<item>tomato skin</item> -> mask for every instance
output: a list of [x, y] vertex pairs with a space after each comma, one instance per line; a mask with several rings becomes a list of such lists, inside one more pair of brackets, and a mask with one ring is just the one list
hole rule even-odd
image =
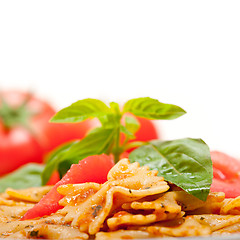
[[224, 153], [217, 151], [212, 151], [211, 153], [211, 157], [213, 164], [213, 181], [211, 187], [211, 191], [214, 192], [224, 192], [226, 197], [227, 198], [231, 198], [235, 197], [240, 196], [240, 161]]
[[0, 162], [1, 166], [0, 171], [0, 175], [10, 172], [14, 170], [27, 162], [35, 162], [39, 163], [42, 162], [43, 154], [42, 150], [38, 142], [30, 135], [26, 129], [20, 128], [19, 127], [13, 129], [7, 133], [3, 131], [0, 131]]
[[60, 182], [60, 177], [58, 172], [56, 169], [52, 174], [50, 178], [46, 184], [47, 185], [55, 185], [59, 180]]
[[39, 203], [38, 203], [23, 216], [22, 220], [31, 219], [44, 216], [53, 213], [62, 208], [58, 203], [58, 202], [63, 196], [57, 192], [57, 188], [61, 185], [68, 184], [75, 184], [79, 183], [90, 182], [103, 183], [107, 181], [107, 175], [109, 171], [114, 165], [113, 159], [109, 156], [104, 154], [98, 155], [90, 156], [82, 160], [77, 164], [73, 164], [67, 173], [63, 177], [60, 181], [56, 183], [52, 189], [41, 199]]
[[[55, 148], [60, 145], [64, 143], [69, 141], [82, 139], [90, 129], [92, 129], [93, 125], [91, 120], [86, 120], [82, 122], [78, 123], [53, 123], [49, 122], [49, 120], [55, 113], [55, 112], [50, 116], [49, 116], [44, 125], [43, 127], [42, 122], [38, 123], [40, 124], [35, 125], [35, 127], [38, 137], [40, 143], [44, 153], [47, 153]], [[41, 127], [37, 127], [38, 125], [42, 125], [42, 131], [40, 131]]]
[[211, 188], [211, 192], [224, 192], [226, 198], [234, 198], [240, 196], [240, 188], [239, 190], [240, 183], [240, 179], [235, 179], [228, 181], [224, 181], [214, 178], [213, 179], [213, 180]]
[[240, 161], [222, 152], [216, 151], [212, 151], [211, 153], [211, 157], [213, 164], [214, 167], [221, 170], [226, 177], [227, 178], [238, 177], [240, 172]]
[[1, 166], [0, 171], [0, 176], [10, 172], [16, 169], [22, 165], [31, 162], [43, 162], [44, 155], [62, 143], [72, 140], [84, 138], [85, 134], [94, 126], [90, 120], [75, 124], [62, 124], [50, 123], [49, 121], [56, 112], [54, 108], [49, 103], [26, 92], [16, 90], [0, 91], [0, 110], [2, 105], [1, 98], [3, 98], [6, 103], [13, 108], [17, 108], [25, 101], [25, 109], [33, 114], [27, 119], [26, 126], [23, 126], [19, 124], [13, 126], [9, 129], [6, 130], [3, 125], [3, 122], [0, 115], [0, 162]]
[[[43, 130], [44, 123], [46, 123], [50, 117], [54, 112], [53, 108], [45, 102], [37, 99], [32, 96], [28, 96], [28, 94], [24, 92], [17, 91], [11, 90], [13, 91], [8, 91], [0, 92], [1, 96], [7, 104], [13, 108], [18, 108], [27, 98], [28, 100], [25, 105], [27, 110], [34, 113], [33, 117], [26, 124], [27, 128], [18, 124], [6, 130], [3, 125], [2, 119], [0, 119], [0, 163], [2, 167], [0, 169], [0, 175], [8, 173], [14, 170], [22, 165], [26, 163], [33, 162], [42, 162], [44, 152], [41, 145], [41, 139], [39, 139], [34, 127], [32, 123], [36, 120], [41, 121], [41, 127], [39, 124], [39, 131]], [[0, 99], [0, 108], [2, 103]]]
[[160, 137], [155, 126], [153, 121], [151, 120], [139, 117], [136, 117], [140, 124], [140, 128], [139, 129], [136, 133], [135, 135], [136, 137], [135, 141], [149, 141], [155, 139], [159, 139]]

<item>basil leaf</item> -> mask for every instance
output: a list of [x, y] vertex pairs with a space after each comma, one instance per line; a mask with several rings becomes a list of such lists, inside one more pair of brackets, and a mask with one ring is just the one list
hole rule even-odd
[[103, 116], [98, 117], [101, 123], [104, 128], [117, 128], [119, 126], [119, 122], [122, 116], [120, 112], [119, 105], [117, 103], [113, 102], [111, 102], [110, 105], [111, 115], [110, 113]]
[[49, 163], [49, 162], [54, 161], [52, 160], [56, 157], [60, 157], [58, 156], [61, 155], [65, 152], [68, 151], [71, 146], [79, 142], [81, 140], [74, 140], [76, 141], [71, 141], [61, 145], [59, 147], [55, 148], [55, 150], [50, 153], [46, 161]]
[[103, 128], [108, 129], [106, 128], [110, 129], [115, 128], [118, 124], [116, 120], [116, 116], [113, 114], [108, 114], [103, 116], [102, 116], [98, 118], [101, 123]]
[[90, 99], [86, 99], [80, 100], [65, 108], [56, 113], [50, 121], [52, 122], [73, 123], [80, 122], [88, 118], [95, 118], [93, 117], [101, 118], [109, 114], [111, 114], [111, 111], [109, 107], [103, 102], [99, 100], [88, 98]]
[[[48, 180], [54, 170], [58, 169], [61, 176], [65, 174], [71, 164], [75, 164], [88, 156], [101, 154], [104, 153], [109, 153], [109, 149], [111, 148], [113, 141], [115, 135], [116, 129], [106, 129], [101, 127], [93, 130], [83, 139], [75, 142], [69, 145], [69, 147], [62, 147], [62, 152], [60, 148], [56, 154], [54, 154], [54, 157], [49, 159], [44, 170], [42, 174], [42, 183], [45, 184]], [[64, 166], [64, 168], [60, 168]]]
[[156, 140], [152, 141], [147, 145], [142, 146], [132, 152], [129, 157], [130, 161], [133, 162], [137, 161], [142, 165], [146, 165], [153, 169], [158, 170], [158, 175], [163, 176], [165, 180], [172, 182], [183, 189], [190, 194], [204, 201], [205, 201], [209, 193], [213, 175], [212, 168], [212, 163], [209, 148], [202, 139], [196, 139], [187, 138], [170, 141], [162, 141]]
[[140, 126], [140, 124], [136, 118], [128, 116], [125, 116], [125, 127], [124, 125], [120, 125], [120, 131], [126, 135], [129, 139], [135, 139], [136, 137], [135, 138], [135, 133], [136, 133]]
[[108, 153], [109, 148], [111, 145], [113, 141], [114, 136], [115, 136], [116, 129], [112, 128], [113, 129], [107, 129], [100, 127], [95, 129], [83, 139], [78, 143], [72, 147], [71, 148], [66, 154], [69, 159], [74, 158], [76, 158], [76, 156], [81, 156], [85, 155], [88, 156], [97, 154]]
[[[68, 161], [67, 160], [63, 161], [58, 164], [58, 168], [57, 168], [60, 178], [61, 179], [71, 167], [72, 163], [73, 165], [72, 161]], [[79, 162], [78, 160], [77, 164]]]
[[175, 105], [162, 103], [157, 100], [158, 99], [154, 99], [147, 97], [143, 97], [145, 98], [139, 98], [133, 99], [128, 101], [124, 106], [123, 112], [130, 112], [137, 116], [142, 117], [149, 119], [163, 119], [168, 120], [175, 119], [181, 116], [186, 113], [183, 109]]
[[68, 151], [71, 147], [79, 142], [79, 140], [77, 141], [75, 141], [64, 144], [54, 150], [48, 157], [46, 161], [46, 165], [41, 175], [42, 183], [42, 185], [45, 185], [47, 183], [51, 176], [54, 171], [54, 170], [58, 169], [58, 166], [61, 161], [65, 156], [64, 154]]
[[135, 138], [134, 134], [128, 130], [125, 126], [121, 125], [120, 126], [120, 132], [121, 132], [128, 136], [128, 138], [133, 139]]
[[134, 134], [139, 130], [140, 126], [140, 125], [139, 121], [135, 118], [134, 117], [126, 116], [125, 119], [125, 125], [128, 130], [133, 134]]
[[121, 117], [121, 114], [119, 104], [115, 102], [110, 102], [110, 107], [112, 111], [115, 115], [117, 115]]
[[15, 171], [5, 176], [0, 178], [0, 192], [4, 192], [7, 188], [22, 189], [32, 187], [36, 187], [41, 186], [41, 174], [44, 168], [42, 165], [38, 164], [28, 164], [23, 166]]

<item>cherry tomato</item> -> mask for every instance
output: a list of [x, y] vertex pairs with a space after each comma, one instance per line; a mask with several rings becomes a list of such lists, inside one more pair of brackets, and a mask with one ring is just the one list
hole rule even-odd
[[211, 187], [211, 191], [214, 192], [224, 192], [226, 197], [229, 198], [240, 196], [240, 161], [224, 153], [217, 151], [212, 151], [211, 153], [211, 157], [213, 164], [213, 181]]
[[109, 171], [114, 165], [113, 159], [109, 156], [104, 154], [100, 155], [90, 156], [82, 160], [77, 164], [73, 164], [66, 174], [63, 177], [60, 181], [56, 183], [49, 193], [44, 196], [32, 209], [28, 210], [26, 214], [23, 216], [22, 220], [31, 219], [44, 216], [53, 213], [62, 208], [58, 203], [63, 196], [57, 192], [57, 188], [61, 185], [68, 184], [74, 184], [88, 182], [104, 183], [107, 179], [107, 175]]
[[25, 92], [12, 90], [10, 91], [6, 91], [0, 92], [0, 162], [1, 166], [0, 171], [0, 176], [14, 170], [24, 164], [30, 162], [42, 162], [45, 154], [59, 145], [70, 140], [81, 139], [92, 126], [91, 121], [86, 121], [76, 124], [63, 124], [49, 123], [50, 118], [56, 113], [55, 109], [47, 102], [34, 96], [31, 94]]

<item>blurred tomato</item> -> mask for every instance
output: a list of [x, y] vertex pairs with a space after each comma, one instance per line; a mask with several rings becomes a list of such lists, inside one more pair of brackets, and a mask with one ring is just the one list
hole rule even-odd
[[32, 94], [20, 91], [15, 91], [6, 91], [0, 92], [0, 162], [1, 166], [0, 171], [0, 175], [2, 175], [12, 171], [22, 165], [29, 162], [42, 162], [45, 154], [59, 145], [67, 141], [77, 139], [81, 139], [92, 126], [92, 121], [86, 121], [76, 124], [63, 124], [49, 123], [50, 119], [56, 112], [52, 106], [47, 102], [32, 95]]
[[90, 156], [82, 160], [77, 164], [73, 164], [66, 174], [61, 180], [57, 182], [54, 186], [33, 208], [29, 209], [23, 217], [22, 220], [32, 219], [37, 217], [41, 217], [55, 212], [63, 207], [59, 205], [58, 201], [64, 197], [59, 192], [58, 194], [57, 188], [62, 185], [71, 184], [75, 184], [89, 182], [94, 182], [102, 184], [107, 181], [107, 175], [109, 171], [114, 165], [113, 159], [111, 157], [104, 154], [98, 155]]
[[156, 126], [155, 126], [153, 121], [148, 119], [137, 117], [136, 117], [140, 124], [140, 128], [139, 129], [136, 133], [136, 137], [135, 141], [149, 141], [151, 140], [160, 138], [160, 137], [157, 131]]
[[211, 191], [214, 192], [224, 192], [226, 197], [228, 198], [240, 196], [240, 161], [224, 153], [217, 151], [212, 151], [211, 153], [211, 157], [213, 164], [213, 181], [211, 187]]

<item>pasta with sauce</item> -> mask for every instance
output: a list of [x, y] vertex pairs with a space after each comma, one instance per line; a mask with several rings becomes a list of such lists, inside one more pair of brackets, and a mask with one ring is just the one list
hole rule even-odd
[[146, 166], [140, 167], [137, 162], [130, 164], [128, 159], [122, 159], [108, 172], [108, 181], [103, 184], [91, 183], [73, 184], [63, 185], [58, 187], [58, 192], [64, 196], [58, 203], [64, 207], [55, 213], [41, 218], [30, 220], [21, 220], [22, 216], [49, 191], [51, 187], [44, 187], [19, 190], [7, 189], [6, 192], [0, 195], [0, 238], [35, 238], [58, 239], [84, 239], [95, 238], [96, 240], [111, 239], [116, 239], [168, 237], [203, 236], [228, 234], [240, 232], [240, 197], [232, 199], [225, 199], [224, 193], [210, 193], [206, 201], [206, 203], [189, 194], [179, 189], [171, 189], [169, 184], [161, 177], [157, 176], [157, 171], [152, 171]]

